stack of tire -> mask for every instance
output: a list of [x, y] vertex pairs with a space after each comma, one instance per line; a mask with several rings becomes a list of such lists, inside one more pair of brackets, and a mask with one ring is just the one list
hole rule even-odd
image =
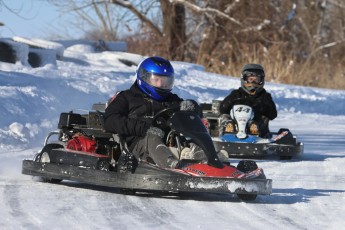
[[3, 62], [11, 63], [15, 64], [17, 60], [16, 53], [12, 46], [8, 42], [0, 40], [0, 61]]
[[0, 39], [0, 61], [14, 64], [18, 62], [24, 65], [29, 65], [34, 68], [50, 64], [56, 65], [56, 60], [62, 60], [64, 50], [64, 46], [58, 43], [53, 42], [39, 39], [30, 39], [19, 37], [14, 37], [10, 39]]

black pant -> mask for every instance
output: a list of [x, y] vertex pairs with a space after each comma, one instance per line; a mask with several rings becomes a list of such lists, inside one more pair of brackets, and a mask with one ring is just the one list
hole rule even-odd
[[163, 143], [162, 138], [156, 135], [151, 134], [147, 134], [146, 136], [141, 139], [135, 144], [131, 150], [134, 155], [137, 159], [141, 158], [139, 159], [145, 160], [152, 163], [155, 163], [161, 167], [170, 167], [169, 162], [172, 158], [175, 158], [167, 146]]

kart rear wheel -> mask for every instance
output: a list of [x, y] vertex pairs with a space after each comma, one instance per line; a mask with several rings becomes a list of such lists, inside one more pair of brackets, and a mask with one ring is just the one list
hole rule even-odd
[[[53, 149], [64, 147], [58, 144], [49, 144], [45, 146], [44, 146], [40, 153], [37, 154], [34, 159], [35, 161], [43, 163], [50, 163], [50, 159], [49, 154], [50, 153], [52, 149]], [[45, 177], [41, 177], [41, 178], [43, 182], [54, 183], [59, 183], [63, 180], [62, 179], [58, 179]]]
[[252, 201], [256, 199], [257, 195], [258, 194], [237, 194], [238, 198], [244, 201]]
[[292, 156], [280, 156], [280, 160], [291, 160], [292, 158]]

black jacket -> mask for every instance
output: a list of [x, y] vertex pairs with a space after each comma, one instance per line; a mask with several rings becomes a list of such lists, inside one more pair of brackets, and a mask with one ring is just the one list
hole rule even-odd
[[171, 106], [179, 105], [182, 99], [175, 94], [170, 94], [165, 101], [162, 102], [151, 99], [144, 93], [140, 89], [135, 82], [130, 89], [121, 92], [114, 96], [105, 111], [104, 120], [104, 127], [107, 132], [120, 134], [124, 137], [127, 144], [131, 149], [138, 140], [145, 136], [146, 132], [151, 125], [153, 117], [160, 111]]
[[270, 93], [269, 93], [264, 89], [256, 95], [250, 95], [241, 88], [232, 91], [221, 103], [219, 109], [221, 114], [229, 114], [232, 107], [236, 104], [243, 103], [253, 107], [254, 112], [254, 116], [253, 120], [258, 121], [264, 116], [271, 120], [275, 119], [277, 116], [277, 112], [275, 104]]

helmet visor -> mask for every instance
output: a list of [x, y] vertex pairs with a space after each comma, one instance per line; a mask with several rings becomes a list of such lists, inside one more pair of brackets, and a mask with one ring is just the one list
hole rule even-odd
[[248, 83], [252, 83], [261, 84], [263, 80], [263, 76], [261, 74], [254, 72], [249, 71], [245, 71], [243, 74], [243, 79]]
[[250, 76], [246, 76], [244, 80], [249, 83], [254, 83], [259, 84], [261, 82], [261, 78], [258, 76], [252, 75], [248, 75]]
[[173, 88], [174, 82], [174, 76], [172, 75], [169, 76], [159, 75], [151, 73], [147, 73], [142, 77], [143, 81], [144, 81], [151, 86], [155, 87], [156, 88], [167, 90], [171, 90]]

